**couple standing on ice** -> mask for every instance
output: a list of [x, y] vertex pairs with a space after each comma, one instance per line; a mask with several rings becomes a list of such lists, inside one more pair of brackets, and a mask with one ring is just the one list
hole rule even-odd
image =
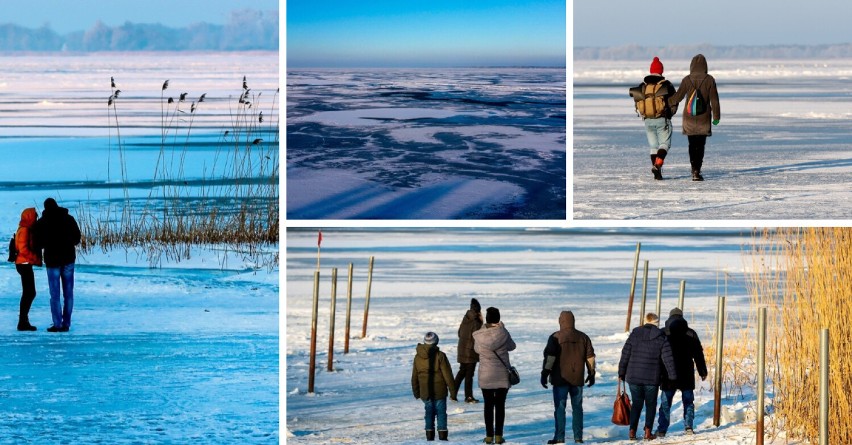
[[662, 180], [662, 166], [671, 146], [672, 130], [671, 118], [676, 114], [680, 101], [687, 97], [687, 102], [682, 117], [683, 134], [688, 136], [690, 162], [693, 181], [704, 181], [701, 171], [707, 137], [712, 135], [712, 125], [718, 125], [721, 118], [718, 93], [714, 77], [708, 74], [708, 66], [704, 55], [699, 54], [693, 57], [690, 66], [690, 74], [684, 77], [677, 91], [663, 75], [664, 67], [658, 56], [654, 58], [650, 66], [650, 73], [639, 86], [630, 89], [630, 95], [634, 98], [637, 113], [643, 118], [648, 142], [651, 148], [652, 172], [656, 180]]
[[[35, 208], [27, 208], [23, 210], [17, 231], [10, 246], [10, 260], [15, 263], [16, 270], [21, 278], [22, 290], [17, 331], [36, 331], [36, 327], [30, 324], [28, 315], [36, 294], [33, 266], [46, 266], [50, 297], [50, 306], [53, 324], [47, 332], [66, 332], [70, 329], [73, 305], [74, 265], [76, 258], [76, 247], [81, 241], [81, 233], [77, 222], [69, 213], [67, 208], [61, 208], [53, 198], [47, 198], [44, 202], [44, 210], [40, 219]], [[64, 305], [60, 304], [60, 290], [64, 298]]]

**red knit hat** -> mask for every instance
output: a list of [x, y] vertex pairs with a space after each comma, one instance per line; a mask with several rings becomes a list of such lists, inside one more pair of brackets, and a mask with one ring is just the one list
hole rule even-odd
[[658, 74], [662, 75], [663, 73], [664, 68], [658, 57], [654, 57], [654, 58], [650, 66], [650, 73], [654, 74]]

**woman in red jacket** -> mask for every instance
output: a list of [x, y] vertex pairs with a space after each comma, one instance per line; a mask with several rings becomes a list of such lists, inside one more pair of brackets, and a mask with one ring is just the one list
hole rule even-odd
[[15, 237], [15, 243], [18, 253], [15, 263], [17, 271], [21, 277], [22, 289], [19, 318], [17, 330], [22, 331], [36, 331], [36, 327], [30, 324], [28, 314], [36, 294], [33, 266], [42, 266], [42, 259], [40, 251], [34, 247], [33, 236], [33, 227], [38, 218], [36, 208], [27, 208], [22, 212], [18, 230]]

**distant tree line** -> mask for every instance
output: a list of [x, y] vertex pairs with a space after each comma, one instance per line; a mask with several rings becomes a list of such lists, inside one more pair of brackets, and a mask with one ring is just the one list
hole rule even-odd
[[716, 46], [708, 44], [657, 47], [634, 45], [629, 45], [614, 47], [574, 47], [573, 60], [649, 60], [656, 56], [666, 59], [689, 59], [699, 53], [714, 59], [821, 59], [852, 58], [852, 44], [808, 45], [730, 46]]
[[157, 24], [143, 24], [127, 22], [120, 26], [110, 27], [99, 21], [86, 31], [76, 31], [60, 36], [47, 25], [35, 29], [27, 28], [12, 24], [0, 24], [0, 52], [31, 51], [183, 51], [190, 50], [205, 51], [279, 50], [279, 11], [240, 10], [232, 12], [226, 25], [218, 25], [201, 22], [181, 28], [173, 28]]

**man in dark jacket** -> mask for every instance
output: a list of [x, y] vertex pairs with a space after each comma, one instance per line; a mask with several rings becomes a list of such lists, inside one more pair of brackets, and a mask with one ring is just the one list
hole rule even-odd
[[661, 386], [662, 392], [659, 414], [657, 436], [664, 437], [670, 424], [671, 405], [676, 389], [681, 391], [684, 414], [684, 427], [687, 434], [693, 434], [695, 374], [695, 366], [698, 370], [698, 373], [702, 380], [706, 379], [708, 373], [701, 343], [697, 333], [689, 327], [681, 309], [675, 308], [670, 311], [670, 318], [666, 321], [664, 331], [671, 347], [677, 374], [677, 378], [670, 378], [667, 374], [663, 374]]
[[670, 378], [677, 379], [677, 374], [671, 348], [663, 331], [658, 328], [659, 318], [655, 313], [648, 313], [645, 318], [645, 324], [634, 329], [631, 333], [622, 350], [618, 373], [620, 379], [627, 382], [632, 396], [632, 403], [630, 417], [629, 436], [631, 440], [635, 439], [643, 404], [645, 409], [644, 439], [649, 440], [656, 438], [652, 433], [653, 424], [662, 372], [661, 365], [665, 368]]
[[637, 110], [643, 119], [647, 138], [651, 150], [650, 155], [652, 166], [651, 170], [656, 180], [663, 180], [661, 170], [665, 158], [671, 146], [671, 140], [673, 131], [671, 121], [678, 108], [677, 102], [670, 103], [669, 99], [675, 94], [675, 88], [663, 75], [664, 67], [659, 58], [655, 57], [650, 66], [650, 74], [644, 78], [643, 82], [638, 88], [632, 88], [630, 92], [637, 104]]
[[[81, 233], [77, 222], [69, 213], [68, 209], [60, 207], [53, 198], [47, 198], [44, 202], [44, 210], [41, 217], [35, 225], [35, 240], [37, 248], [43, 249], [43, 257], [48, 279], [51, 312], [54, 325], [46, 330], [50, 332], [66, 332], [70, 329], [74, 298], [73, 294], [74, 280], [74, 265], [76, 258], [76, 247], [81, 241]], [[61, 292], [64, 298], [64, 305], [60, 305], [60, 282]]]
[[473, 397], [473, 379], [476, 366], [479, 360], [479, 356], [474, 349], [474, 342], [472, 333], [480, 329], [483, 323], [481, 312], [481, 305], [475, 298], [471, 298], [470, 309], [466, 313], [458, 330], [458, 337], [457, 360], [459, 364], [459, 370], [454, 379], [454, 386], [457, 391], [450, 396], [453, 401], [457, 400], [457, 392], [462, 382], [465, 381], [465, 403], [477, 403], [480, 401]]
[[451, 367], [445, 354], [439, 350], [438, 345], [439, 340], [438, 335], [433, 332], [428, 332], [424, 337], [424, 342], [417, 345], [412, 371], [411, 384], [414, 397], [423, 401], [425, 411], [424, 416], [427, 441], [433, 441], [435, 437], [435, 421], [437, 417], [437, 427], [440, 440], [448, 440], [446, 405], [447, 396], [456, 392], [453, 384]]
[[576, 443], [583, 443], [583, 415], [582, 398], [584, 379], [584, 370], [588, 370], [588, 376], [585, 380], [589, 387], [595, 383], [595, 355], [591, 339], [584, 333], [575, 329], [575, 317], [571, 311], [562, 311], [559, 318], [560, 330], [555, 332], [549, 337], [544, 353], [543, 368], [541, 372], [541, 384], [546, 389], [548, 376], [552, 385], [554, 407], [555, 431], [554, 438], [546, 443], [551, 444], [565, 443], [566, 409], [567, 400], [569, 393], [571, 398], [573, 438]]

